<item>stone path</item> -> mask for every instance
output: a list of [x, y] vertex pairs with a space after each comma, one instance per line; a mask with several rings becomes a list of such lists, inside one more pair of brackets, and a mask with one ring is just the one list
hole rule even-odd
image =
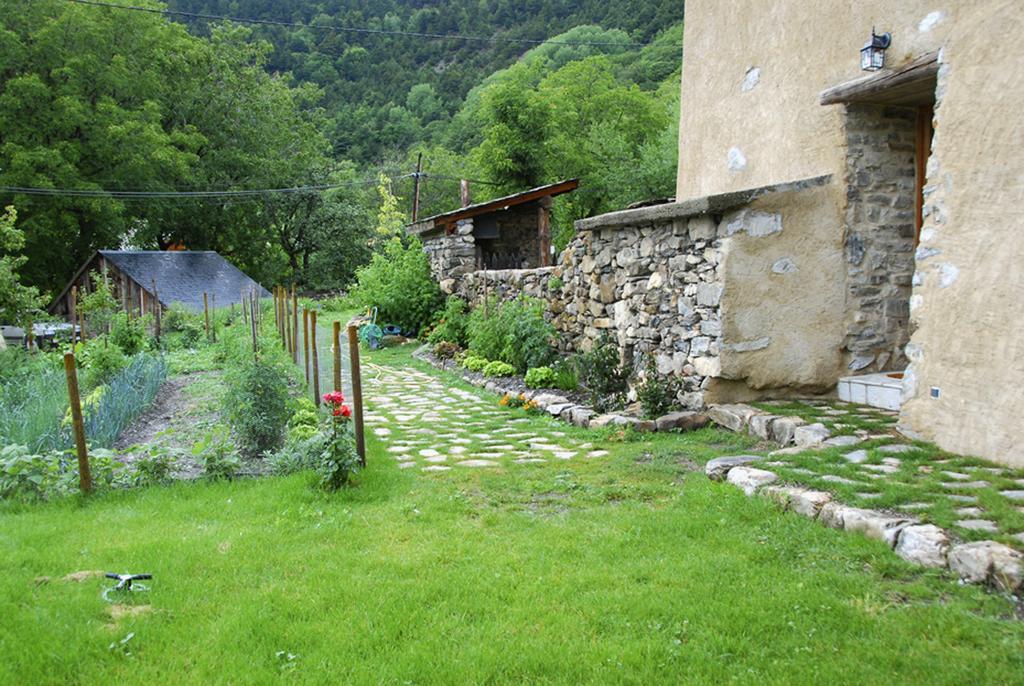
[[386, 452], [396, 460], [402, 469], [416, 469], [426, 472], [441, 472], [456, 468], [492, 468], [541, 463], [552, 461], [604, 457], [608, 451], [596, 449], [593, 443], [582, 442], [568, 436], [558, 424], [523, 417], [498, 406], [496, 397], [491, 403], [468, 391], [450, 386], [437, 377], [412, 369], [397, 369], [369, 364], [364, 366], [363, 383], [367, 407], [365, 417], [368, 434], [373, 434], [386, 445]]

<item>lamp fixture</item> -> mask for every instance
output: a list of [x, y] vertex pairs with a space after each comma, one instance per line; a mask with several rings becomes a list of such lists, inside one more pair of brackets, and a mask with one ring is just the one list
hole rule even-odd
[[865, 71], [876, 71], [884, 67], [885, 51], [891, 44], [891, 33], [887, 32], [880, 35], [876, 34], [873, 26], [870, 39], [864, 45], [860, 51], [861, 57], [861, 68]]

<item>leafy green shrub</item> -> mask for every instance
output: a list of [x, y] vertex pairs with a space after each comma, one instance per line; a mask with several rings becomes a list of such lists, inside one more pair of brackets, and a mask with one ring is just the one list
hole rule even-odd
[[406, 245], [400, 238], [394, 237], [386, 243], [382, 251], [375, 254], [368, 265], [359, 269], [356, 274], [357, 282], [348, 295], [350, 302], [359, 307], [377, 307], [379, 319], [384, 323], [397, 325], [408, 335], [416, 335], [420, 329], [428, 325], [432, 314], [441, 306], [442, 293], [431, 275], [429, 261], [419, 240], [411, 238]]
[[177, 339], [181, 346], [188, 348], [194, 347], [203, 340], [205, 329], [204, 323], [201, 316], [191, 311], [179, 303], [175, 303], [162, 315], [161, 324], [164, 333], [177, 334]]
[[480, 372], [491, 362], [485, 358], [472, 355], [470, 355], [463, 359], [462, 366], [466, 369], [473, 372]]
[[538, 388], [553, 388], [557, 377], [552, 367], [543, 366], [529, 369], [526, 373], [525, 378], [526, 387], [537, 389]]
[[427, 338], [429, 343], [436, 344], [443, 342], [451, 343], [457, 346], [463, 346], [467, 343], [468, 306], [464, 300], [456, 296], [450, 296], [445, 303], [445, 307], [434, 315], [434, 326]]
[[493, 302], [486, 308], [477, 308], [471, 313], [467, 327], [467, 333], [470, 350], [489, 359], [503, 361], [513, 366], [517, 372], [523, 373], [529, 368], [547, 365], [555, 358], [555, 351], [551, 344], [555, 337], [554, 327], [544, 319], [544, 306], [542, 302], [524, 297], [499, 304]]
[[637, 398], [641, 404], [645, 417], [649, 419], [655, 419], [666, 414], [678, 407], [677, 395], [682, 389], [681, 381], [675, 377], [664, 377], [659, 375], [654, 359], [650, 359], [647, 365], [644, 381], [636, 388]]
[[625, 395], [628, 389], [629, 370], [620, 364], [620, 354], [617, 347], [606, 336], [602, 336], [591, 351], [580, 355], [578, 359], [577, 368], [581, 375], [583, 384], [587, 389], [591, 405], [599, 411], [607, 411], [621, 407], [625, 401]]
[[455, 343], [446, 341], [440, 341], [433, 347], [433, 354], [439, 359], [451, 359], [455, 357], [460, 350], [459, 346]]
[[[0, 449], [0, 498], [25, 500], [54, 498], [78, 492], [79, 478], [76, 458], [73, 451], [33, 452], [24, 446], [11, 444]], [[124, 484], [127, 472], [125, 466], [116, 459], [111, 451], [102, 449], [90, 449], [90, 468], [94, 489], [103, 490]]]
[[142, 455], [131, 462], [134, 469], [133, 482], [136, 486], [167, 485], [173, 481], [172, 473], [176, 462], [176, 456], [173, 451], [165, 446], [157, 444], [152, 444], [148, 446], [138, 446], [137, 451]]
[[256, 362], [250, 359], [236, 362], [227, 375], [228, 391], [225, 399], [228, 417], [240, 451], [245, 457], [257, 457], [266, 452], [280, 448], [283, 442], [285, 429], [290, 417], [288, 409], [287, 373], [277, 359], [265, 357]]
[[483, 374], [488, 377], [508, 377], [513, 375], [516, 371], [514, 367], [507, 363], [499, 361], [492, 361], [483, 368]]
[[114, 315], [111, 321], [111, 328], [109, 337], [110, 343], [117, 346], [124, 354], [131, 356], [141, 352], [146, 346], [148, 341], [147, 328], [151, 320], [150, 316], [140, 317], [130, 317], [124, 312], [119, 312]]
[[193, 456], [203, 465], [203, 475], [208, 478], [216, 480], [225, 479], [229, 480], [233, 478], [241, 466], [241, 462], [225, 430], [221, 429], [215, 429], [208, 432], [194, 444], [191, 451]]
[[[289, 438], [281, 449], [270, 455], [268, 459], [272, 473], [279, 475], [286, 475], [318, 468], [321, 455], [325, 452], [329, 437], [324, 433], [319, 432], [316, 428], [312, 428], [312, 433], [301, 437], [296, 433], [289, 432]], [[310, 428], [303, 426], [304, 430]]]
[[87, 388], [94, 388], [108, 382], [115, 375], [128, 364], [128, 359], [120, 348], [112, 343], [105, 337], [98, 337], [76, 345], [76, 357], [84, 372], [82, 385]]
[[562, 289], [564, 285], [563, 281], [559, 276], [555, 276], [549, 279], [547, 287], [549, 291], [558, 291]]

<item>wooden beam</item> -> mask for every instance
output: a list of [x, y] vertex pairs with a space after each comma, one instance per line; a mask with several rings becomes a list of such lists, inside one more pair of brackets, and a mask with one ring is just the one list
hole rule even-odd
[[537, 215], [539, 246], [539, 265], [542, 267], [550, 266], [551, 233], [550, 232], [550, 210], [551, 198], [548, 197], [541, 200], [538, 206]]
[[931, 52], [917, 58], [902, 67], [877, 72], [868, 76], [835, 86], [822, 92], [820, 96], [820, 104], [827, 105], [854, 102], [873, 102], [895, 89], [906, 88], [913, 90], [913, 86], [935, 79], [938, 71], [938, 52]]

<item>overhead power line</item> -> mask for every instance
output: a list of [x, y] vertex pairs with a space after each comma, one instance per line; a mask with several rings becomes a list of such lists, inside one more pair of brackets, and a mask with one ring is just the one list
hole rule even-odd
[[486, 36], [465, 34], [420, 32], [328, 25], [309, 24], [305, 23], [229, 16], [111, 3], [98, 0], [66, 0], [72, 3], [91, 6], [211, 21], [228, 21], [241, 24], [302, 28], [311, 30], [369, 35], [395, 36], [439, 40], [457, 40], [481, 43], [510, 43], [534, 45], [550, 44], [572, 46], [617, 47], [638, 48], [649, 44], [636, 42], [586, 41], [518, 38], [502, 36]]
[[378, 179], [369, 179], [361, 181], [339, 184], [300, 186], [284, 188], [241, 190], [162, 191], [142, 190], [76, 189], [11, 186], [0, 186], [0, 193], [19, 194], [41, 196], [72, 197], [135, 200], [183, 199], [230, 199], [259, 198], [264, 196], [315, 193], [350, 186], [364, 186], [378, 183]]

